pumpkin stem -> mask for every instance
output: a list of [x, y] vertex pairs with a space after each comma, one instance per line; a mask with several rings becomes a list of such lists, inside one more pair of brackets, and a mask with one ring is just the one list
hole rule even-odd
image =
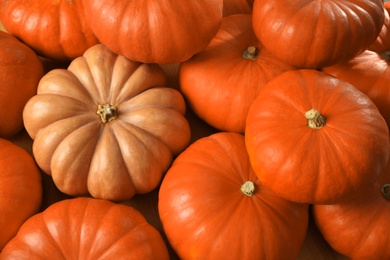
[[383, 185], [381, 190], [384, 195], [387, 199], [390, 199], [390, 184], [385, 184]]
[[101, 119], [101, 120], [103, 123], [107, 123], [117, 118], [117, 109], [116, 107], [109, 104], [102, 104], [104, 105], [99, 104], [98, 107], [97, 114], [100, 115]]
[[253, 196], [255, 192], [255, 186], [253, 182], [251, 181], [247, 181], [243, 183], [240, 189], [242, 193], [248, 196]]
[[246, 59], [256, 60], [257, 56], [258, 58], [259, 52], [259, 51], [257, 47], [253, 46], [250, 46], [243, 52], [242, 57]]
[[310, 128], [315, 129], [319, 129], [325, 126], [326, 120], [326, 118], [319, 113], [316, 109], [311, 109], [305, 113], [305, 116], [307, 120], [307, 126]]

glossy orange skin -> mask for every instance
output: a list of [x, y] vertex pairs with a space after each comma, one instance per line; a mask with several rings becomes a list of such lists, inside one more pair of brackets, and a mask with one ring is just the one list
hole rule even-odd
[[153, 226], [148, 223], [141, 213], [131, 207], [103, 200], [82, 197], [63, 200], [51, 205], [44, 211], [32, 217], [25, 222], [17, 234], [4, 249], [0, 256], [1, 260], [10, 259], [83, 259], [87, 260], [104, 259], [151, 259], [169, 259], [169, 254], [165, 243], [160, 234]]
[[26, 103], [36, 92], [39, 81], [44, 74], [44, 68], [42, 63], [38, 57], [31, 48], [24, 44], [8, 33], [0, 30], [0, 109], [3, 113], [0, 113], [0, 137], [11, 137], [18, 133], [23, 127], [22, 111]]
[[381, 190], [384, 184], [390, 184], [390, 164], [388, 164], [382, 174], [377, 178], [375, 183], [371, 188], [369, 192], [362, 192], [358, 198], [341, 204], [327, 205], [313, 205], [312, 212], [316, 225], [325, 239], [335, 250], [351, 259], [390, 259], [390, 236], [388, 230], [388, 225], [390, 217], [390, 198], [385, 197]]
[[148, 0], [144, 1], [132, 0], [83, 0], [88, 23], [98, 39], [112, 51], [133, 60], [145, 63], [177, 63], [186, 60], [203, 49], [208, 43], [217, 31], [222, 19], [223, 0], [188, 0], [184, 1], [170, 0]]
[[347, 60], [362, 52], [375, 41], [381, 30], [384, 18], [383, 0], [353, 0], [349, 1], [339, 0], [262, 0], [253, 2], [253, 24], [254, 30], [260, 42], [280, 59], [299, 68], [318, 68]]
[[[210, 125], [220, 130], [244, 133], [246, 117], [251, 104], [257, 95], [260, 88], [277, 75], [285, 71], [295, 69], [291, 66], [278, 60], [270, 53], [262, 47], [254, 34], [252, 27], [252, 16], [248, 14], [235, 14], [224, 18], [218, 32], [205, 49], [187, 61], [181, 63], [179, 73], [180, 89], [192, 109], [196, 114]], [[243, 53], [251, 46], [257, 47], [258, 55], [255, 59], [244, 58]]]
[[16, 234], [22, 224], [33, 215], [39, 212], [42, 201], [42, 182], [41, 173], [32, 156], [20, 147], [3, 138], [0, 138], [0, 219], [0, 251]]
[[90, 29], [85, 20], [84, 8], [81, 0], [60, 0], [54, 1], [36, 0], [32, 1], [26, 0], [13, 0], [7, 1], [3, 0], [1, 8], [1, 20], [6, 31], [16, 36], [42, 56], [57, 60], [71, 60], [83, 54], [86, 49], [98, 43], [98, 41]]
[[376, 105], [389, 126], [390, 124], [390, 90], [389, 86], [390, 78], [390, 62], [388, 58], [381, 55], [381, 54], [368, 50], [364, 52], [348, 61], [339, 63], [322, 69], [324, 71], [344, 81], [348, 82], [368, 96]]
[[389, 51], [390, 49], [390, 2], [384, 2], [384, 20], [383, 25], [381, 31], [376, 40], [373, 44], [369, 46], [368, 50], [374, 51], [380, 53], [382, 52]]
[[[297, 258], [306, 236], [308, 221], [308, 205], [294, 203], [283, 199], [276, 195], [266, 187], [262, 185], [262, 181], [254, 173], [250, 165], [244, 142], [243, 135], [231, 132], [219, 132], [197, 140], [178, 156], [164, 178], [159, 191], [158, 209], [165, 233], [172, 247], [181, 259], [283, 259], [287, 256], [292, 259]], [[241, 185], [248, 180], [255, 184], [255, 193], [249, 197], [240, 191]]]
[[[314, 70], [305, 69], [286, 72], [275, 78], [263, 87], [253, 103], [248, 115], [245, 135], [247, 148], [254, 171], [266, 186], [282, 197], [294, 201], [315, 204], [336, 203], [354, 196], [358, 193], [366, 191], [377, 175], [381, 173], [389, 158], [389, 131], [386, 123], [374, 103], [364, 94], [348, 83], [337, 79], [325, 73]], [[320, 112], [326, 119], [325, 126], [319, 129], [309, 128], [305, 113], [313, 108]]]
[[[61, 191], [72, 196], [76, 196], [89, 194], [94, 197], [118, 201], [126, 200], [137, 194], [150, 192], [158, 186], [164, 173], [169, 167], [174, 157], [189, 144], [191, 133], [189, 124], [184, 116], [186, 109], [184, 99], [180, 92], [167, 86], [164, 71], [156, 64], [143, 64], [129, 60], [108, 50], [104, 45], [100, 44], [89, 48], [83, 56], [73, 60], [67, 69], [52, 70], [43, 77], [39, 84], [37, 94], [28, 101], [24, 109], [23, 116], [26, 130], [33, 140], [33, 153], [39, 167], [46, 173], [52, 176], [54, 182]], [[117, 116], [114, 120], [104, 123], [97, 113], [99, 105], [109, 104], [117, 108]]]

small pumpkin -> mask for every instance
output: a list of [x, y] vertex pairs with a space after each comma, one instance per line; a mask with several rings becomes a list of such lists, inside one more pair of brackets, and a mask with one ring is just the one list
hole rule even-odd
[[35, 95], [39, 81], [44, 74], [44, 68], [42, 63], [34, 51], [28, 46], [21, 42], [9, 33], [0, 30], [0, 106], [2, 113], [0, 113], [0, 136], [4, 138], [8, 138], [13, 136], [23, 129], [23, 121], [22, 112], [26, 103], [31, 97]]
[[364, 93], [375, 103], [388, 125], [390, 125], [390, 90], [389, 86], [390, 76], [390, 62], [389, 58], [375, 52], [368, 50], [347, 61], [338, 63], [328, 67], [322, 68], [323, 71], [351, 84]]
[[164, 231], [172, 247], [181, 259], [284, 259], [287, 255], [292, 259], [296, 259], [305, 240], [308, 223], [308, 205], [291, 202], [278, 196], [262, 184], [262, 180], [256, 176], [251, 167], [245, 145], [245, 140], [242, 134], [230, 132], [219, 132], [196, 140], [178, 156], [164, 178], [159, 191], [158, 210]]
[[317, 227], [324, 238], [332, 248], [351, 259], [390, 259], [390, 236], [387, 230], [390, 217], [390, 164], [388, 164], [381, 175], [377, 178], [375, 183], [368, 192], [361, 192], [359, 197], [343, 203], [327, 205], [313, 205], [312, 210], [313, 217]]
[[112, 200], [127, 200], [137, 193], [148, 193], [158, 186], [164, 173], [169, 167], [174, 157], [188, 145], [191, 136], [189, 124], [184, 116], [186, 108], [183, 96], [176, 89], [166, 87], [165, 72], [156, 64], [144, 64], [132, 61], [109, 50], [101, 43], [88, 49], [83, 56], [72, 61], [68, 68], [51, 70], [40, 81], [37, 94], [28, 101], [23, 112], [25, 128], [33, 141], [33, 154], [40, 168], [52, 177], [55, 184], [64, 193], [73, 196], [90, 194], [94, 197]]
[[259, 91], [259, 95], [253, 102], [248, 114], [245, 134], [248, 153], [254, 170], [264, 184], [277, 194], [287, 199], [298, 202], [314, 204], [325, 204], [336, 203], [355, 196], [359, 192], [363, 192], [369, 188], [375, 177], [381, 173], [388, 161], [390, 148], [388, 127], [384, 119], [370, 98], [350, 84], [323, 72], [307, 69], [284, 72], [269, 82]]
[[148, 223], [141, 213], [131, 207], [104, 200], [79, 197], [81, 198], [67, 199], [54, 203], [42, 212], [35, 215], [29, 219], [23, 224], [18, 233], [6, 246], [0, 256], [0, 260], [15, 259], [129, 259], [169, 259], [169, 254], [165, 243], [161, 235], [153, 226]]
[[257, 95], [260, 88], [277, 75], [285, 71], [295, 69], [291, 66], [278, 60], [261, 45], [254, 34], [252, 27], [252, 16], [248, 14], [235, 14], [223, 18], [222, 24], [217, 33], [205, 49], [180, 65], [179, 75], [180, 89], [193, 111], [202, 119], [210, 125], [222, 131], [244, 132], [246, 118], [250, 105]]
[[390, 2], [384, 2], [384, 20], [382, 28], [380, 33], [377, 38], [373, 44], [369, 46], [368, 50], [374, 51], [380, 53], [388, 51], [390, 51]]
[[265, 1], [255, 1], [253, 7], [253, 28], [260, 42], [278, 58], [299, 68], [319, 68], [350, 59], [368, 48], [377, 38], [383, 25], [384, 15], [383, 0], [352, 0], [348, 1], [340, 0], [329, 0], [325, 1], [319, 0], [310, 1], [304, 0], [269, 0]]
[[84, 8], [82, 0], [60, 0], [54, 1], [36, 0], [32, 1], [18, 0], [3, 0], [1, 7], [1, 20], [6, 31], [18, 38], [37, 52], [41, 56], [57, 60], [71, 60], [82, 55], [88, 48], [98, 43], [97, 39], [90, 29], [85, 20]]
[[220, 25], [222, 18], [223, 0], [188, 0], [184, 1], [170, 0], [150, 0], [146, 1], [110, 0], [83, 0], [87, 20], [91, 29], [99, 40], [111, 50], [132, 60], [147, 63], [177, 63], [186, 60], [203, 49], [216, 33]]
[[3, 247], [15, 236], [19, 229], [26, 220], [35, 214], [39, 212], [42, 202], [42, 180], [41, 173], [32, 156], [25, 150], [13, 143], [5, 139], [0, 138], [0, 222], [0, 251], [2, 251]]

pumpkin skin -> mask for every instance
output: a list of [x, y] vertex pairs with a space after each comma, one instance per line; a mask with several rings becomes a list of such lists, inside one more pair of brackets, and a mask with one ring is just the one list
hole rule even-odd
[[374, 51], [380, 53], [385, 52], [390, 50], [390, 13], [389, 15], [390, 9], [390, 2], [384, 2], [384, 20], [383, 25], [381, 31], [376, 40], [368, 49], [369, 50]]
[[348, 82], [367, 95], [376, 105], [389, 126], [390, 124], [390, 109], [389, 105], [390, 101], [390, 91], [389, 87], [390, 75], [390, 63], [388, 59], [380, 54], [372, 51], [366, 50], [366, 51], [346, 62], [338, 63], [328, 67], [323, 68], [322, 71], [330, 74], [344, 81]]
[[[193, 111], [202, 119], [210, 125], [222, 131], [244, 132], [246, 118], [250, 105], [257, 95], [259, 89], [271, 79], [283, 72], [294, 68], [274, 58], [275, 57], [262, 47], [254, 34], [252, 27], [252, 16], [248, 14], [237, 14], [224, 17], [220, 28], [216, 35], [205, 49], [180, 65], [179, 75], [180, 89]], [[255, 47], [253, 55], [246, 49]]]
[[5, 30], [20, 39], [34, 50], [41, 56], [57, 60], [71, 60], [80, 56], [90, 47], [98, 43], [97, 39], [92, 32], [85, 20], [84, 8], [81, 0], [63, 0], [53, 1], [37, 0], [33, 1], [23, 0], [2, 0], [1, 17]]
[[348, 1], [338, 0], [260, 0], [253, 3], [253, 28], [260, 42], [278, 58], [299, 68], [319, 68], [350, 59], [365, 50], [375, 41], [381, 30], [384, 18], [383, 0], [354, 0]]
[[[185, 1], [167, 0], [149, 0], [140, 2], [136, 0], [83, 0], [87, 20], [92, 30], [100, 41], [112, 51], [133, 60], [145, 63], [178, 63], [188, 59], [203, 49], [217, 32], [222, 19], [223, 0], [189, 0]], [[106, 33], [115, 31], [115, 34]]]
[[223, 17], [235, 14], [251, 14], [254, 0], [224, 0], [223, 3]]
[[[245, 136], [249, 156], [254, 170], [264, 184], [277, 194], [292, 201], [314, 204], [329, 204], [339, 202], [352, 197], [368, 188], [375, 178], [385, 167], [389, 157], [389, 131], [386, 123], [374, 103], [363, 93], [350, 84], [340, 80], [326, 73], [314, 70], [304, 69], [283, 73], [272, 80], [261, 89], [258, 96], [253, 102], [248, 114]], [[309, 120], [313, 114], [317, 117]]]
[[[164, 231], [172, 247], [181, 259], [283, 259], [287, 255], [293, 259], [297, 258], [305, 238], [308, 224], [308, 204], [299, 204], [285, 200], [275, 194], [262, 184], [251, 168], [243, 135], [231, 132], [219, 132], [197, 140], [178, 156], [164, 178], [159, 191], [158, 210]], [[241, 191], [242, 187], [253, 187], [242, 185], [248, 182], [254, 186], [254, 190], [248, 189], [244, 190], [248, 195]]]
[[390, 179], [390, 163], [376, 181], [369, 192], [362, 192], [358, 198], [344, 203], [329, 205], [313, 205], [312, 212], [316, 225], [325, 239], [336, 251], [347, 256], [351, 259], [390, 259], [390, 236], [387, 230], [388, 224], [390, 217], [390, 195], [389, 191]]
[[0, 30], [0, 106], [0, 110], [4, 112], [0, 114], [0, 137], [7, 138], [13, 136], [23, 129], [23, 123], [22, 112], [26, 103], [31, 97], [35, 95], [38, 84], [39, 81], [44, 74], [44, 69], [43, 65], [33, 50], [8, 33]]
[[6, 246], [0, 255], [0, 259], [86, 259], [169, 259], [169, 254], [165, 243], [160, 234], [153, 226], [148, 223], [141, 213], [131, 207], [104, 200], [80, 197], [78, 198], [62, 200], [51, 205], [44, 211], [32, 217], [25, 222], [17, 234]]
[[18, 230], [25, 221], [33, 215], [39, 212], [42, 201], [42, 182], [41, 173], [32, 156], [26, 151], [20, 147], [6, 139], [0, 138], [0, 199], [0, 251], [16, 234]]
[[83, 56], [73, 60], [67, 69], [55, 69], [46, 74], [39, 83], [37, 95], [31, 98], [26, 105], [23, 113], [26, 130], [33, 140], [33, 154], [40, 168], [52, 177], [55, 184], [64, 193], [74, 196], [90, 193], [93, 197], [114, 200], [125, 200], [130, 198], [136, 193], [147, 193], [158, 186], [163, 175], [170, 165], [175, 155], [179, 153], [188, 145], [191, 136], [189, 124], [184, 116], [186, 108], [184, 100], [179, 91], [165, 86], [165, 76], [163, 70], [157, 64], [143, 64], [129, 60], [108, 50], [104, 45], [98, 44], [87, 50]]

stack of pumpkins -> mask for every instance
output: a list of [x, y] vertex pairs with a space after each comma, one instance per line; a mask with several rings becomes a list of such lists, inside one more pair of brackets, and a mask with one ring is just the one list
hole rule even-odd
[[[2, 105], [0, 133], [4, 139], [0, 153], [7, 172], [0, 183], [0, 193], [9, 185], [16, 191], [0, 197], [0, 210], [8, 213], [0, 221], [0, 228], [7, 226], [6, 235], [0, 235], [0, 259], [29, 259], [33, 256], [40, 257], [90, 258], [169, 259], [169, 252], [162, 236], [137, 210], [119, 203], [159, 188], [158, 213], [168, 242], [180, 259], [298, 259], [306, 235], [310, 213], [324, 238], [336, 251], [351, 258], [385, 259], [390, 257], [390, 236], [383, 231], [390, 216], [390, 143], [389, 139], [390, 109], [388, 59], [385, 52], [390, 49], [390, 5], [380, 0], [282, 0], [193, 0], [181, 1], [164, 0], [143, 2], [124, 0], [42, 1], [5, 0], [0, 2], [0, 16], [5, 31], [0, 34], [1, 65]], [[41, 212], [42, 186], [40, 171], [50, 175], [59, 191], [75, 198], [58, 202]], [[187, 116], [187, 107], [216, 132], [196, 140]], [[32, 156], [6, 140], [24, 128], [33, 141]], [[166, 68], [177, 68], [174, 77], [178, 87], [167, 86]], [[44, 68], [42, 60], [63, 61], [64, 67]], [[10, 205], [20, 212], [14, 222]], [[8, 176], [19, 174], [19, 180], [7, 181]]]

